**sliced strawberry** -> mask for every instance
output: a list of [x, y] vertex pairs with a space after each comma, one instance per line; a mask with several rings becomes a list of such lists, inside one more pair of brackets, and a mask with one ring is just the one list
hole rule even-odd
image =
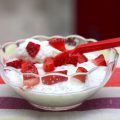
[[40, 45], [32, 42], [29, 42], [26, 48], [27, 51], [29, 55], [33, 58], [36, 56], [40, 49]]
[[53, 47], [61, 51], [66, 51], [65, 44], [65, 39], [61, 38], [51, 38], [53, 39], [49, 39], [49, 44]]
[[78, 56], [76, 55], [68, 55], [70, 56], [66, 59], [65, 63], [68, 64], [74, 64], [72, 65], [76, 66], [78, 61]]
[[78, 56], [73, 54], [70, 54], [72, 53], [67, 51], [62, 53], [61, 53], [54, 57], [54, 63], [56, 67], [59, 66], [67, 64], [72, 64], [76, 66], [78, 61]]
[[[23, 81], [24, 86], [27, 88], [31, 88], [36, 85], [39, 84], [40, 81], [39, 78], [35, 77], [29, 77], [29, 79]], [[25, 76], [24, 77], [25, 79]], [[28, 78], [28, 77], [27, 76], [27, 78]]]
[[55, 84], [61, 82], [69, 80], [68, 79], [68, 77], [61, 76], [57, 75], [50, 75], [42, 77], [42, 82], [47, 85], [50, 85]]
[[[24, 62], [22, 65], [21, 72], [24, 73], [31, 73], [38, 74], [38, 71], [34, 64], [31, 62]], [[25, 75], [23, 76], [24, 78], [24, 80], [28, 80], [32, 78], [34, 77], [32, 77], [29, 75], [30, 76]]]
[[77, 53], [78, 57], [78, 63], [88, 62], [87, 61], [89, 60], [85, 57], [87, 56], [83, 56], [85, 55], [79, 53], [78, 55]]
[[89, 72], [83, 67], [78, 67], [77, 71], [75, 72]]
[[76, 43], [75, 38], [73, 37], [71, 38], [67, 38], [66, 40], [67, 44], [72, 45], [74, 45], [75, 47]]
[[43, 67], [44, 71], [46, 72], [50, 72], [54, 70], [55, 68], [54, 61], [52, 57], [48, 57], [44, 60]]
[[31, 73], [38, 74], [38, 71], [36, 67], [32, 62], [28, 61], [26, 63], [25, 61], [22, 65], [21, 70], [22, 73]]
[[88, 60], [86, 57], [86, 55], [85, 57], [82, 53], [78, 52], [73, 51], [75, 50], [71, 50], [70, 49], [69, 54], [78, 56], [78, 63], [81, 63], [89, 61]]
[[[76, 75], [73, 77], [79, 80], [84, 83], [86, 79], [86, 75], [84, 74], [80, 74]], [[77, 71], [75, 72], [79, 72], [84, 73], [88, 72], [85, 68], [81, 67], [78, 67]]]
[[56, 67], [59, 66], [64, 65], [66, 63], [66, 59], [69, 57], [69, 53], [68, 52], [64, 52], [62, 53], [61, 53], [55, 56], [54, 59], [54, 63]]
[[67, 75], [67, 70], [63, 70], [59, 71], [54, 71], [54, 73], [59, 73]]
[[92, 61], [95, 65], [100, 66], [106, 66], [107, 65], [105, 59], [103, 55], [102, 54], [100, 55], [96, 58], [93, 60]]
[[16, 60], [6, 63], [7, 66], [10, 66], [15, 68], [20, 69], [23, 62], [23, 60], [19, 59], [20, 60]]
[[[23, 75], [24, 81], [23, 80], [24, 86], [27, 86], [25, 87], [30, 88], [38, 84], [40, 81], [39, 77], [34, 76], [29, 74], [25, 74]], [[38, 71], [35, 65], [31, 62], [24, 62], [22, 65], [21, 72], [24, 73], [31, 73], [38, 74]]]
[[72, 50], [66, 52], [69, 54], [69, 57], [67, 57], [66, 64], [72, 64], [76, 66], [78, 62], [79, 63], [82, 63], [88, 61], [88, 60], [83, 54], [79, 53], [74, 53], [74, 51]]

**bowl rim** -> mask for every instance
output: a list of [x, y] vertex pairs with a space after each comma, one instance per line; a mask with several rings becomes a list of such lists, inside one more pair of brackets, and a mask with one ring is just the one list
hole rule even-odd
[[[0, 50], [2, 50], [6, 45], [11, 44], [16, 44], [17, 42], [21, 42], [25, 40], [26, 39], [33, 39], [40, 40], [36, 38], [43, 38], [47, 40], [53, 38], [57, 37], [58, 39], [58, 37], [61, 38], [66, 38], [75, 37], [84, 41], [89, 42], [94, 42], [98, 41], [92, 38], [88, 39], [87, 39], [81, 36], [77, 35], [62, 36], [56, 35], [52, 36], [48, 37], [50, 36], [37, 35], [35, 36], [31, 36], [33, 37], [23, 39], [17, 40], [14, 42], [8, 42], [0, 46]], [[96, 86], [86, 88], [86, 86], [84, 89], [77, 91], [73, 92], [75, 91], [70, 92], [60, 93], [48, 93], [36, 91], [32, 91], [28, 89], [29, 90], [23, 90], [24, 92], [37, 93], [49, 95], [59, 95], [63, 94], [61, 95], [68, 94], [75, 94], [79, 92], [84, 92], [89, 90], [103, 87], [104, 83], [105, 80], [104, 80], [103, 80], [101, 84]], [[3, 63], [2, 64], [1, 67], [2, 65], [3, 69], [7, 69], [14, 70], [21, 76], [23, 76], [25, 74], [36, 75], [34, 76], [39, 77], [41, 76], [33, 73], [23, 73], [23, 74], [16, 69], [12, 67], [5, 67]], [[91, 70], [86, 73], [78, 73], [76, 74], [76, 73], [71, 76], [70, 77], [71, 77], [75, 75], [81, 74], [89, 74], [89, 73], [94, 71], [95, 70], [99, 68], [100, 67], [95, 67], [91, 69]], [[58, 73], [49, 73], [42, 76], [43, 77], [49, 75], [54, 75], [52, 74], [56, 75], [59, 75], [64, 77], [68, 77], [70, 76], [66, 75], [65, 75]], [[14, 85], [8, 82], [8, 80], [4, 80], [6, 84], [7, 84], [12, 87], [19, 88], [20, 90], [20, 87], [16, 85]], [[114, 56], [118, 56], [119, 55], [116, 49], [114, 48], [108, 49], [110, 51], [115, 51], [115, 53], [116, 55]], [[111, 66], [109, 65], [113, 64], [113, 62], [109, 62], [107, 66]], [[105, 77], [104, 79], [106, 78], [106, 75]]]
[[39, 40], [38, 37], [42, 39], [44, 39], [48, 40], [54, 38], [64, 38], [65, 39], [70, 38], [74, 38], [74, 37], [82, 40], [88, 42], [94, 42], [98, 41], [92, 38], [88, 38], [88, 39], [82, 36], [73, 34], [73, 35], [64, 36], [56, 35], [52, 36], [38, 35], [27, 38], [19, 39], [15, 41], [11, 41], [13, 42], [9, 41], [7, 42], [1, 45], [0, 44], [0, 49], [3, 49], [6, 45], [11, 44], [15, 44], [19, 42], [21, 42], [27, 39], [34, 39]]

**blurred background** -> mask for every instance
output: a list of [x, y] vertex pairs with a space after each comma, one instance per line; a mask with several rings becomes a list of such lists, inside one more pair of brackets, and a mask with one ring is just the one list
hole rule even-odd
[[83, 36], [87, 38], [94, 38], [98, 40], [116, 37], [120, 37], [120, 0], [0, 0], [0, 43], [3, 43], [7, 41], [15, 40], [28, 37], [39, 34], [42, 35], [61, 35], [78, 34]]

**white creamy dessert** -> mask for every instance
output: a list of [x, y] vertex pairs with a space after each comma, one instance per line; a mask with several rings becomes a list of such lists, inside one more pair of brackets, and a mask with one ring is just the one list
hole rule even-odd
[[[33, 39], [26, 39], [25, 42], [20, 44], [15, 53], [16, 57], [24, 60], [28, 60], [34, 63], [34, 66], [37, 70], [36, 74], [40, 77], [39, 78], [43, 77], [50, 74], [55, 75], [68, 77], [68, 79], [64, 81], [60, 82], [56, 82], [55, 84], [44, 84], [44, 82], [40, 78], [40, 82], [27, 89], [22, 90], [21, 88], [26, 88], [24, 85], [24, 76], [22, 76], [21, 68], [16, 68], [19, 72], [17, 73], [16, 71], [12, 70], [8, 70], [7, 69], [6, 74], [10, 82], [13, 86], [20, 86], [18, 87], [13, 87], [16, 91], [26, 99], [29, 100], [30, 103], [42, 106], [52, 107], [67, 106], [81, 102], [88, 97], [98, 90], [104, 80], [105, 76], [106, 76], [107, 68], [106, 64], [102, 63], [98, 60], [101, 55], [97, 52], [85, 53], [84, 55], [88, 60], [84, 62], [78, 63], [76, 65], [72, 64], [64, 64], [59, 66], [55, 66], [53, 71], [49, 72], [46, 72], [43, 66], [44, 66], [44, 62], [47, 57], [51, 57], [55, 59], [57, 55], [58, 55], [64, 52], [57, 49], [50, 45], [48, 41], [43, 41], [41, 42], [37, 40]], [[26, 49], [27, 46], [29, 42], [32, 42], [36, 44], [40, 45], [40, 49], [36, 55], [36, 56], [32, 58], [28, 53]], [[74, 77], [77, 73], [81, 73], [81, 74], [86, 76], [84, 82], [81, 80]], [[65, 71], [66, 69], [67, 73], [68, 74], [55, 73], [53, 72], [60, 71]], [[84, 68], [88, 72], [80, 71], [77, 72], [78, 68]], [[101, 60], [105, 62], [105, 60], [103, 60], [103, 55]], [[11, 64], [7, 66], [11, 66], [13, 67]]]
[[[96, 52], [91, 52], [93, 53], [86, 53], [84, 54], [88, 60], [87, 62], [79, 63], [75, 66], [71, 64], [64, 65], [56, 67], [54, 71], [58, 71], [67, 70], [68, 80], [66, 81], [51, 85], [46, 85], [41, 82], [37, 85], [33, 87], [30, 89], [28, 90], [33, 91], [47, 93], [64, 93], [80, 91], [86, 89], [86, 85], [86, 84], [77, 79], [71, 76], [75, 74], [78, 67], [84, 67], [88, 72], [94, 68], [97, 67], [91, 60], [96, 58], [96, 57], [100, 55], [100, 54]], [[49, 45], [49, 42], [47, 41], [41, 41], [33, 39], [26, 39], [25, 42], [21, 43], [17, 49], [15, 53], [17, 58], [19, 58], [19, 56], [25, 59], [25, 60], [29, 60], [33, 62], [38, 62], [38, 61], [40, 62], [35, 64], [35, 65], [38, 71], [40, 77], [45, 75], [46, 73], [43, 69], [43, 63], [42, 63], [46, 57], [52, 56], [53, 57], [58, 54], [62, 52], [58, 50]], [[99, 73], [97, 69], [97, 73], [95, 70], [94, 76], [90, 75], [90, 78], [87, 78], [86, 83], [89, 83], [89, 85], [87, 85], [87, 87], [93, 86], [101, 84], [101, 83], [104, 78], [105, 74], [103, 74], [107, 71], [105, 71], [106, 67], [103, 67], [99, 66], [100, 68]], [[40, 45], [40, 49], [35, 58], [31, 58], [27, 52], [26, 50], [26, 46], [27, 46], [29, 42], [33, 42]], [[15, 79], [18, 78], [15, 76], [10, 75], [12, 74], [16, 74], [11, 72], [9, 73], [8, 71], [8, 74], [7, 74], [10, 80], [10, 81]], [[97, 75], [99, 76], [102, 72], [102, 76], [99, 79], [101, 80], [94, 79], [94, 83], [92, 80], [89, 80], [93, 78], [93, 77], [98, 78]], [[11, 81], [14, 82], [16, 82], [15, 81]], [[90, 84], [91, 82], [93, 84]], [[20, 82], [19, 80], [16, 81], [19, 81]], [[21, 84], [22, 86], [22, 83]]]

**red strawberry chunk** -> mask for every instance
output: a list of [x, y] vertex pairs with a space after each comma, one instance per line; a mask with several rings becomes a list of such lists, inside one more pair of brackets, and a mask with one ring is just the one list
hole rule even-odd
[[[72, 54], [70, 50], [70, 52], [66, 51], [66, 52], [61, 53], [55, 56], [54, 59], [54, 63], [56, 67], [59, 66], [68, 64], [72, 64], [76, 66], [78, 62], [78, 55]], [[84, 59], [84, 61], [85, 61], [85, 60]]]
[[68, 52], [64, 52], [59, 54], [54, 57], [54, 63], [56, 67], [59, 66], [66, 64], [66, 59], [69, 57], [69, 53]]
[[36, 85], [39, 84], [40, 80], [39, 77], [34, 77], [36, 76], [30, 77], [23, 76], [25, 77], [23, 78], [27, 78], [27, 79], [23, 81], [24, 86], [27, 88], [31, 88]]
[[78, 57], [78, 63], [81, 63], [89, 61], [88, 60], [84, 55], [79, 53], [78, 55], [77, 53]]
[[72, 65], [76, 66], [78, 61], [78, 56], [76, 55], [69, 55], [69, 56], [66, 60], [66, 64], [74, 64]]
[[[86, 79], [86, 74], [79, 74], [77, 75], [76, 75], [73, 77], [79, 80], [84, 83]], [[88, 71], [86, 69], [82, 67], [78, 67], [78, 68], [76, 72], [87, 73]]]
[[[25, 88], [30, 88], [38, 84], [40, 81], [39, 77], [34, 76], [36, 75], [24, 74], [23, 77], [24, 79], [24, 83], [23, 81], [24, 85], [25, 86], [27, 87]], [[35, 65], [31, 62], [24, 62], [22, 65], [21, 72], [24, 73], [31, 73], [38, 74], [38, 71]]]
[[67, 70], [63, 70], [59, 71], [54, 71], [54, 73], [59, 73], [67, 75], [68, 70], [67, 72]]
[[50, 72], [54, 70], [55, 68], [54, 61], [52, 57], [48, 57], [44, 60], [43, 67], [44, 71], [46, 72]]
[[78, 67], [77, 71], [75, 72], [89, 72], [83, 67]]
[[67, 81], [68, 79], [68, 77], [61, 76], [57, 75], [50, 75], [42, 77], [42, 82], [47, 85], [50, 85], [55, 84], [61, 82]]
[[40, 49], [40, 45], [32, 42], [29, 42], [26, 48], [27, 51], [29, 55], [33, 58], [37, 55]]
[[107, 64], [103, 55], [102, 54], [100, 55], [96, 58], [93, 60], [92, 61], [95, 65], [100, 66], [106, 66]]
[[75, 38], [73, 37], [71, 38], [67, 38], [66, 40], [67, 44], [72, 45], [74, 45], [75, 47], [76, 43]]
[[23, 62], [20, 58], [19, 60], [16, 60], [6, 63], [7, 66], [10, 66], [15, 68], [20, 69]]
[[26, 63], [25, 61], [22, 65], [21, 70], [22, 73], [31, 73], [38, 74], [38, 71], [36, 67], [32, 62], [28, 61]]
[[49, 39], [49, 44], [53, 47], [61, 51], [66, 51], [65, 44], [65, 39], [61, 38], [51, 38], [53, 39]]
[[81, 63], [89, 61], [88, 60], [86, 57], [86, 56], [79, 52], [75, 52], [74, 50], [70, 50], [69, 52], [71, 55], [75, 55], [78, 56], [78, 63]]

